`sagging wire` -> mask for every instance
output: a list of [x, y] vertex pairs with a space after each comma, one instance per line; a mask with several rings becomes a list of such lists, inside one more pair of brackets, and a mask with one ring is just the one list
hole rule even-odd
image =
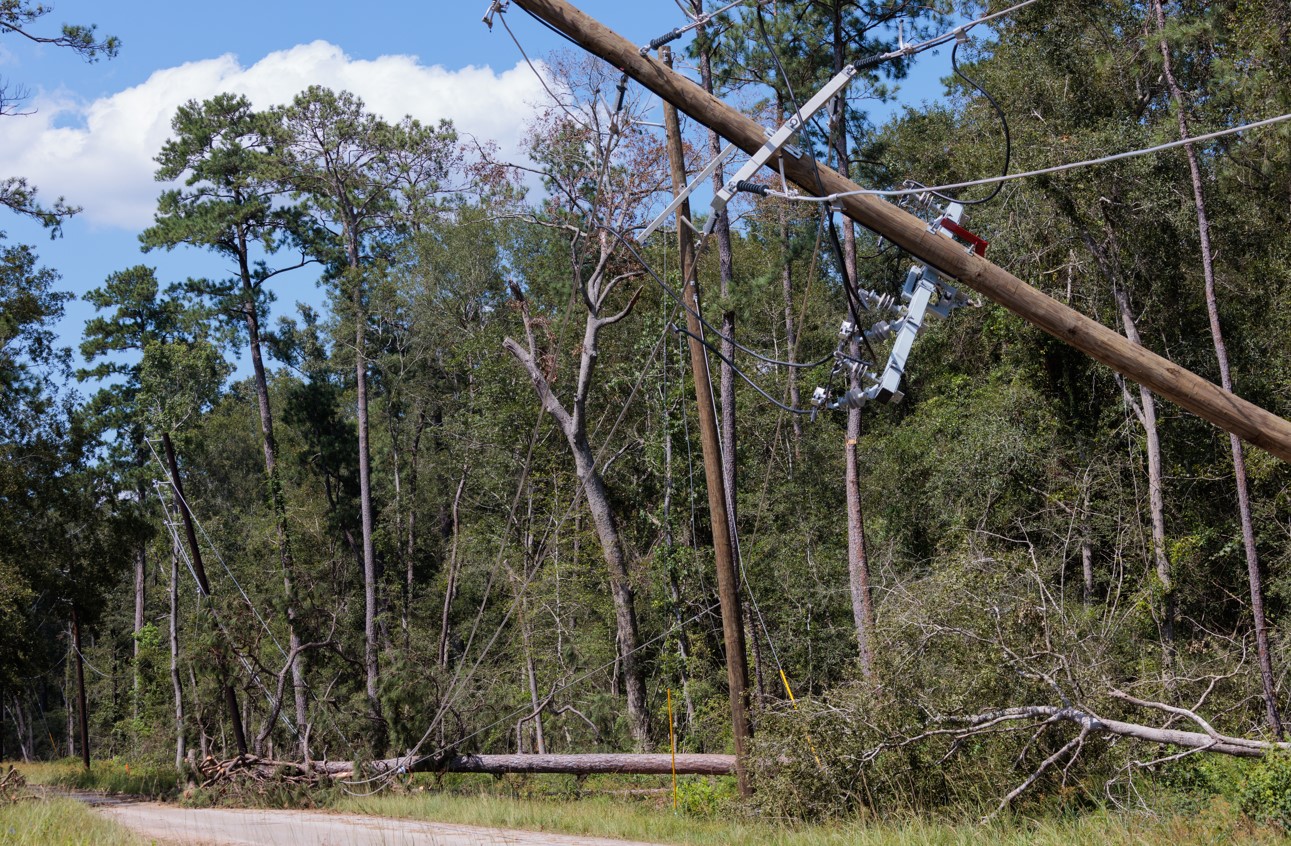
[[851, 196], [902, 197], [1008, 182], [1110, 163], [1115, 161], [1152, 154], [1192, 144], [1200, 143], [1291, 120], [1291, 112], [1281, 115], [1204, 134], [1172, 141], [1148, 147], [1081, 161], [1062, 164], [1040, 169], [981, 179], [940, 185], [897, 189], [861, 189], [822, 196], [806, 196], [769, 190], [768, 196], [791, 201], [816, 203], [836, 201]]
[[[670, 327], [674, 332], [688, 337], [695, 340], [729, 366], [735, 374], [752, 387], [762, 396], [778, 408], [788, 413], [805, 416], [813, 415], [815, 410], [796, 408], [785, 404], [776, 399], [746, 374], [728, 357], [717, 348], [704, 338], [674, 323]], [[825, 361], [833, 358], [832, 353]]]
[[[963, 41], [957, 41], [951, 51], [951, 62], [954, 73], [975, 89], [987, 99], [999, 117], [1005, 141], [1005, 150], [1001, 176], [1007, 176], [1011, 161], [1012, 149], [1010, 128], [1006, 113], [994, 97], [977, 82], [962, 71], [957, 60], [957, 52]], [[991, 193], [980, 199], [957, 199], [935, 191], [929, 191], [932, 195], [948, 202], [955, 202], [965, 206], [983, 204], [991, 201], [999, 194], [1003, 187], [1003, 182], [997, 182]]]
[[621, 231], [603, 224], [596, 227], [613, 236], [633, 257], [667, 296], [672, 299], [685, 311], [697, 318], [703, 328], [721, 340], [729, 343], [738, 350], [770, 365], [795, 369], [813, 369], [821, 366], [834, 358], [832, 353], [812, 362], [803, 362], [780, 360], [766, 355], [742, 344], [735, 339], [724, 334], [698, 312], [690, 308], [678, 292], [666, 283], [628, 238]]
[[[682, 8], [683, 12], [691, 19], [691, 23], [685, 26], [676, 28], [652, 40], [647, 44], [642, 46], [639, 51], [640, 55], [644, 57], [650, 52], [668, 44], [680, 38], [688, 32], [704, 25], [713, 19], [736, 7], [747, 4], [750, 0], [735, 0], [726, 5], [711, 12], [694, 15]], [[759, 9], [772, 0], [753, 0]]]

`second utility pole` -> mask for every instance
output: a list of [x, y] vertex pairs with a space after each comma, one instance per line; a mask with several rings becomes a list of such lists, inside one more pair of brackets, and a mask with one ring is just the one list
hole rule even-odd
[[[682, 296], [690, 338], [689, 343], [691, 366], [696, 395], [703, 461], [710, 512], [726, 659], [737, 777], [740, 793], [746, 796], [752, 793], [746, 758], [751, 731], [748, 717], [747, 668], [739, 587], [727, 510], [722, 458], [707, 354], [699, 339], [703, 337], [695, 249], [689, 227], [690, 209], [688, 200], [676, 211], [683, 287]], [[677, 109], [665, 101], [664, 116], [673, 191], [679, 195], [686, 187], [684, 152]], [[663, 47], [660, 58], [671, 67], [671, 53]]]

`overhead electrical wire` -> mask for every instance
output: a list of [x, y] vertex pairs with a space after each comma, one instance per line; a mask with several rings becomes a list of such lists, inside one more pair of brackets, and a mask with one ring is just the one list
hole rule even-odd
[[[1006, 113], [994, 97], [981, 85], [962, 71], [957, 60], [957, 52], [962, 42], [957, 41], [951, 51], [951, 62], [954, 73], [975, 89], [987, 99], [999, 117], [1005, 141], [1005, 149], [1001, 175], [1007, 177], [1011, 161], [1012, 151], [1011, 133]], [[1003, 183], [996, 183], [994, 190], [985, 197], [976, 199], [957, 199], [935, 191], [930, 192], [935, 196], [948, 202], [953, 202], [964, 206], [985, 204], [994, 199], [1002, 191]]]
[[899, 189], [861, 189], [818, 196], [805, 195], [774, 191], [769, 191], [768, 196], [797, 202], [826, 203], [852, 196], [900, 197], [947, 191], [1013, 181], [1105, 164], [1120, 160], [1153, 154], [1175, 148], [1208, 141], [1291, 120], [1291, 112], [1274, 117], [1200, 135], [1176, 140], [1149, 147], [1113, 154], [1101, 157], [997, 177], [931, 186]]
[[823, 365], [833, 359], [833, 352], [814, 362], [802, 362], [779, 360], [752, 349], [727, 336], [705, 319], [702, 314], [688, 306], [679, 293], [667, 284], [633, 244], [623, 233], [611, 226], [600, 224], [595, 227], [602, 230], [614, 237], [634, 258], [661, 289], [666, 294], [688, 313], [697, 318], [705, 330], [743, 352], [771, 365], [796, 369], [812, 369]]
[[[767, 400], [785, 412], [798, 415], [810, 415], [815, 412], [811, 409], [799, 409], [785, 404], [776, 399], [746, 374], [729, 358], [707, 340], [683, 327], [673, 324], [673, 330], [695, 340], [729, 366], [735, 374], [752, 387]], [[833, 358], [832, 353], [829, 359]]]

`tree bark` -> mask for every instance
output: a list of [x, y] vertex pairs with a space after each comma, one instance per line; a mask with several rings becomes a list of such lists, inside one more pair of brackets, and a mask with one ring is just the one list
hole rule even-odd
[[374, 539], [374, 516], [371, 488], [371, 462], [366, 346], [366, 318], [357, 243], [350, 242], [349, 246], [355, 336], [355, 361], [360, 499], [364, 587], [365, 688], [370, 710], [372, 750], [377, 755], [386, 747], [386, 728], [379, 696], [379, 663], [377, 621], [378, 608], [377, 585], [378, 578]]
[[74, 605], [71, 610], [71, 623], [77, 682], [78, 714], [78, 725], [81, 757], [85, 770], [90, 770], [90, 748], [89, 744], [87, 702], [84, 673], [81, 635], [78, 614]]
[[441, 670], [447, 669], [448, 664], [451, 624], [451, 607], [456, 594], [459, 563], [458, 556], [458, 549], [460, 530], [460, 504], [467, 477], [469, 464], [464, 463], [451, 508], [451, 529], [450, 550], [445, 589], [441, 613], [441, 624], [437, 653], [438, 665]]
[[[1174, 649], [1174, 626], [1176, 614], [1173, 582], [1170, 563], [1166, 551], [1162, 458], [1154, 395], [1147, 388], [1139, 386], [1139, 403], [1130, 403], [1144, 430], [1148, 473], [1149, 506], [1152, 542], [1151, 554], [1162, 595], [1162, 640], [1167, 673], [1172, 672]], [[1117, 303], [1126, 336], [1132, 343], [1141, 344], [1141, 338], [1125, 291], [1114, 282], [1113, 293]], [[1124, 395], [1130, 399], [1127, 387]]]
[[291, 667], [296, 724], [299, 741], [298, 751], [304, 761], [309, 759], [309, 751], [303, 727], [308, 720], [307, 697], [303, 661], [299, 648], [301, 639], [299, 631], [294, 566], [284, 494], [277, 464], [277, 451], [265, 368], [263, 363], [256, 293], [248, 264], [245, 236], [239, 233], [239, 260], [243, 294], [242, 310], [248, 334], [261, 431], [268, 496], [276, 518], [276, 528], [286, 605], [289, 653], [297, 656]]
[[[875, 680], [873, 645], [874, 641], [875, 620], [860, 482], [861, 476], [858, 448], [862, 425], [862, 409], [848, 408], [845, 446], [845, 474], [848, 526], [848, 561], [849, 587], [862, 676], [872, 684]], [[849, 148], [846, 129], [846, 97], [840, 96], [836, 99], [830, 127], [839, 173], [846, 178], [850, 175]], [[832, 9], [833, 73], [841, 72], [845, 62], [845, 45], [842, 22], [842, 4], [835, 0]], [[851, 285], [855, 285], [858, 277], [855, 231], [855, 223], [850, 219], [845, 219], [843, 240], [844, 270]], [[850, 377], [849, 390], [863, 389], [859, 375], [854, 373]], [[850, 351], [853, 358], [860, 358], [859, 344], [853, 342]]]
[[136, 720], [139, 716], [140, 690], [140, 647], [139, 636], [144, 626], [145, 616], [146, 582], [146, 553], [143, 543], [136, 550], [135, 558], [134, 585], [133, 653], [132, 713]]
[[[1230, 432], [1229, 437], [1233, 463], [1244, 552], [1247, 566], [1250, 596], [1263, 694], [1269, 726], [1275, 737], [1281, 738], [1284, 732], [1278, 706], [1264, 603], [1262, 570], [1255, 541], [1246, 468], [1241, 440]], [[1184, 144], [1195, 202], [1197, 223], [1202, 259], [1205, 298], [1210, 330], [1220, 375], [1221, 387], [1232, 392], [1231, 368], [1218, 310], [1215, 282], [1213, 253], [1201, 169], [1195, 145]], [[1165, 34], [1166, 17], [1162, 0], [1152, 0], [1152, 10], [1160, 39], [1159, 44], [1163, 62], [1163, 76], [1176, 109], [1180, 138], [1190, 138], [1186, 97], [1174, 74], [1171, 53]]]
[[176, 741], [175, 765], [178, 770], [183, 766], [186, 745], [183, 694], [179, 662], [178, 615], [179, 552], [175, 545], [177, 541], [173, 539], [172, 544], [169, 597], [169, 634], [170, 672], [174, 701], [174, 710]]
[[[672, 772], [673, 758], [668, 754], [641, 754], [596, 753], [592, 754], [573, 754], [457, 755], [443, 759], [431, 757], [389, 759], [371, 762], [367, 769], [375, 773], [390, 772], [401, 768], [407, 772], [467, 772], [499, 775], [508, 773], [595, 774], [623, 774], [666, 775]], [[731, 775], [735, 769], [735, 756], [719, 754], [676, 754], [676, 773], [688, 775]], [[353, 762], [316, 762], [313, 769], [338, 778], [353, 772]], [[265, 766], [270, 768], [277, 762], [265, 762]]]
[[601, 329], [626, 316], [627, 311], [613, 318], [601, 318], [596, 313], [602, 300], [600, 276], [606, 256], [602, 255], [601, 266], [587, 282], [588, 300], [594, 307], [587, 314], [572, 412], [567, 410], [551, 390], [550, 384], [535, 359], [536, 347], [526, 305], [521, 299], [528, 344], [527, 350], [511, 338], [504, 339], [504, 346], [524, 367], [544, 409], [558, 424], [574, 458], [576, 475], [582, 487], [607, 566], [615, 613], [618, 653], [624, 678], [630, 729], [638, 748], [649, 747], [648, 714], [646, 705], [644, 669], [637, 654], [640, 644], [635, 608], [635, 601], [626, 555], [608, 491], [587, 438], [585, 406], [598, 354], [598, 335]]

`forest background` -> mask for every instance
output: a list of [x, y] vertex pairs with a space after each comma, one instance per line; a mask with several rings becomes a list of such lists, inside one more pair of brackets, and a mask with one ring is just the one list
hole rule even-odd
[[[94, 754], [181, 762], [187, 753], [361, 760], [406, 752], [651, 750], [667, 743], [666, 694], [676, 692], [681, 748], [725, 752], [731, 744], [711, 544], [685, 340], [677, 331], [675, 236], [662, 231], [631, 253], [613, 233], [639, 230], [670, 198], [667, 161], [650, 98], [633, 85], [618, 110], [618, 72], [568, 49], [538, 66], [545, 89], [520, 142], [526, 168], [450, 123], [380, 118], [353, 94], [316, 85], [268, 110], [230, 93], [181, 107], [154, 162], [161, 185], [141, 254], [83, 297], [95, 310], [71, 356], [52, 329], [69, 300], [32, 245], [4, 243], [0, 434], [0, 737], [4, 754], [36, 758], [77, 754], [77, 668], [87, 668], [87, 729]], [[1288, 655], [1278, 627], [1287, 602], [1291, 525], [1286, 466], [1163, 402], [987, 302], [932, 328], [916, 345], [901, 404], [807, 418], [771, 403], [802, 407], [830, 368], [782, 368], [728, 346], [733, 368], [714, 360], [740, 550], [761, 807], [783, 817], [989, 805], [1016, 796], [1068, 805], [1140, 801], [1148, 785], [1205, 791], [1231, 775], [1196, 756], [1126, 741], [1049, 718], [1064, 706], [1109, 719], [1173, 726], [1182, 706], [1231, 736], [1281, 740]], [[1017, 170], [1087, 159], [1288, 112], [1290, 8], [1276, 0], [1213, 3], [1036, 3], [972, 35], [941, 98], [876, 125], [867, 111], [907, 69], [899, 60], [876, 69], [798, 143], [866, 185], [952, 182]], [[1082, 312], [1285, 417], [1291, 415], [1287, 243], [1291, 177], [1286, 128], [1273, 127], [1183, 150], [1012, 183], [967, 214], [996, 262]], [[716, 347], [729, 337], [774, 359], [833, 360], [848, 280], [896, 294], [912, 259], [841, 223], [840, 250], [815, 205], [754, 198], [736, 203], [700, 270]], [[731, 10], [678, 49], [685, 70], [771, 127], [845, 62], [893, 47], [899, 18], [906, 38], [941, 31], [982, 9], [807, 0]], [[12, 178], [0, 195], [17, 216], [57, 230], [73, 212]], [[39, 10], [17, 1], [0, 6], [5, 29], [58, 37]], [[88, 58], [110, 58], [119, 44], [74, 27], [61, 45]], [[191, 271], [159, 276], [151, 257], [203, 255]], [[711, 155], [713, 139], [688, 126], [692, 173]], [[5, 123], [23, 121], [20, 90], [4, 95]], [[515, 9], [505, 18], [523, 43], [536, 26]], [[318, 278], [314, 303], [283, 307], [303, 285]], [[1050, 708], [1000, 719], [1003, 708]]]

